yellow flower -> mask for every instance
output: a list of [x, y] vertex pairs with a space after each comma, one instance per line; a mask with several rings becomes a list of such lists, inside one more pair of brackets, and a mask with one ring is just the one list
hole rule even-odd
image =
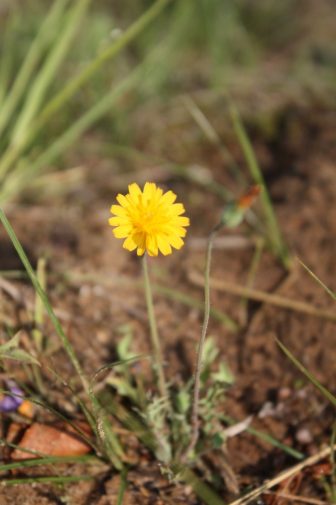
[[137, 183], [131, 183], [128, 188], [130, 192], [126, 195], [118, 194], [117, 200], [120, 205], [112, 205], [111, 212], [114, 216], [109, 219], [109, 224], [115, 227], [113, 231], [115, 238], [124, 238], [123, 247], [130, 251], [137, 249], [137, 253], [140, 257], [146, 252], [151, 256], [157, 256], [159, 251], [164, 255], [172, 254], [172, 247], [179, 250], [184, 244], [183, 238], [186, 234], [185, 226], [189, 226], [189, 218], [181, 216], [186, 211], [181, 203], [174, 203], [177, 197], [171, 190], [165, 193], [153, 183], [146, 182], [142, 192]]

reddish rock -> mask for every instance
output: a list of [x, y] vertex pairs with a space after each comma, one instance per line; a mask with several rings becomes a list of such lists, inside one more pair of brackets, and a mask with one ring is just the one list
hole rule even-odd
[[[90, 452], [90, 447], [71, 426], [66, 426], [62, 428], [46, 425], [38, 423], [34, 423], [26, 430], [18, 446], [31, 451], [35, 451], [40, 454], [34, 454], [20, 450], [17, 448], [12, 452], [11, 459], [16, 460], [37, 458], [43, 456], [73, 456], [86, 454]], [[80, 426], [83, 431], [88, 432], [81, 423]]]

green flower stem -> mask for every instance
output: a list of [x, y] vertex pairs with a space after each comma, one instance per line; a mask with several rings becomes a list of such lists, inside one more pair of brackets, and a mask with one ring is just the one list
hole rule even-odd
[[163, 358], [157, 327], [155, 315], [154, 310], [152, 290], [148, 270], [148, 263], [147, 256], [148, 255], [144, 254], [143, 259], [143, 268], [145, 291], [147, 310], [150, 328], [150, 333], [152, 345], [154, 353], [155, 363], [155, 370], [157, 374], [159, 383], [159, 388], [160, 394], [162, 398], [168, 398], [168, 392], [165, 378], [163, 368]]
[[212, 251], [214, 239], [218, 230], [222, 227], [222, 223], [219, 223], [211, 232], [209, 236], [206, 256], [205, 273], [204, 298], [204, 315], [201, 336], [198, 345], [196, 363], [194, 377], [194, 383], [191, 418], [191, 430], [192, 430], [190, 442], [184, 455], [185, 460], [194, 449], [199, 437], [199, 408], [200, 386], [200, 379], [203, 366], [202, 360], [203, 356], [204, 345], [207, 333], [210, 314], [210, 272]]

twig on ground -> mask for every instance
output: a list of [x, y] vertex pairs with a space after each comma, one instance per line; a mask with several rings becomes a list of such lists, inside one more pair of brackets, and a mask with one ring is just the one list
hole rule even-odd
[[261, 486], [242, 497], [230, 503], [229, 505], [241, 505], [246, 504], [255, 499], [262, 494], [266, 492], [290, 477], [300, 472], [309, 466], [313, 465], [319, 461], [327, 457], [336, 449], [336, 445], [332, 447], [327, 447], [321, 450], [316, 454], [307, 458], [307, 459], [300, 463], [282, 472], [274, 478], [267, 481]]
[[[266, 303], [289, 310], [304, 313], [316, 317], [325, 319], [336, 322], [336, 313], [315, 307], [305, 302], [289, 299], [279, 295], [267, 293], [263, 291], [250, 288], [233, 283], [218, 279], [211, 279], [211, 285], [214, 290], [226, 292], [236, 296], [242, 296], [254, 300]], [[204, 285], [204, 280], [202, 275], [197, 272], [193, 271], [188, 274], [189, 280], [194, 284], [200, 287]]]
[[266, 491], [264, 494], [271, 495], [281, 498], [288, 501], [290, 504], [297, 502], [303, 503], [307, 505], [330, 505], [330, 503], [328, 502], [312, 498], [290, 494], [287, 493]]
[[25, 303], [22, 294], [11, 282], [0, 277], [0, 290], [4, 291], [7, 295], [8, 295], [15, 301], [21, 304]]
[[[224, 250], [236, 250], [247, 249], [252, 248], [255, 244], [256, 240], [252, 237], [248, 237], [241, 235], [227, 235], [229, 236], [215, 237], [213, 245], [213, 249]], [[195, 237], [188, 240], [188, 246], [194, 250], [202, 250], [206, 249], [207, 245], [207, 238], [203, 237]]]

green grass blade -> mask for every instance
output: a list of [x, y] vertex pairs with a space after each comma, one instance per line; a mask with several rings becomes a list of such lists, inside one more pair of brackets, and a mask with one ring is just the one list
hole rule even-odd
[[[31, 116], [33, 108], [36, 109], [36, 101], [40, 101], [37, 92], [38, 88], [35, 83], [33, 102], [27, 105], [28, 109], [23, 114], [19, 122], [16, 126], [15, 136], [15, 142], [6, 150], [0, 163], [0, 177], [3, 177], [19, 158], [21, 154], [26, 147], [34, 138], [44, 125], [51, 119], [58, 109], [64, 105], [77, 91], [84, 83], [88, 81], [103, 64], [114, 57], [140, 34], [147, 26], [151, 22], [158, 16], [163, 9], [171, 0], [157, 0], [150, 8], [127, 29], [119, 38], [100, 54], [76, 77], [70, 81], [65, 86], [46, 106], [42, 112], [37, 118], [33, 120], [32, 124], [28, 123], [27, 118]], [[18, 183], [17, 175], [10, 181], [6, 181], [7, 188], [4, 195], [15, 193], [15, 188]], [[49, 64], [45, 72], [47, 75], [52, 68]], [[9, 197], [1, 195], [4, 199]], [[41, 86], [44, 85], [40, 78]]]
[[22, 272], [21, 270], [0, 270], [0, 277], [11, 279], [26, 279], [27, 277], [27, 276], [26, 272]]
[[15, 195], [24, 188], [42, 171], [47, 167], [70, 146], [94, 123], [105, 114], [109, 112], [118, 99], [138, 81], [141, 68], [135, 70], [104, 97], [75, 122], [35, 160], [18, 167], [7, 176], [6, 180], [0, 190], [0, 202], [5, 203]]
[[[58, 25], [60, 17], [63, 12], [65, 7], [69, 0], [57, 0], [52, 5], [49, 12], [42, 23], [39, 31], [32, 43], [30, 47], [9, 93], [5, 100], [1, 109], [0, 120], [0, 136], [4, 129], [7, 125], [20, 100], [27, 88], [30, 80], [44, 50], [48, 45], [54, 35], [55, 29]], [[11, 50], [4, 48], [5, 57]], [[3, 71], [1, 68], [1, 76]]]
[[224, 501], [205, 483], [199, 479], [199, 478], [191, 469], [187, 468], [187, 467], [178, 472], [178, 477], [186, 483], [190, 485], [198, 497], [202, 499], [206, 505], [225, 505]]
[[20, 22], [20, 16], [14, 9], [11, 13], [7, 22], [5, 28], [1, 41], [1, 45], [0, 76], [0, 102], [1, 108], [0, 121], [6, 104], [8, 87], [11, 77], [14, 61], [13, 62], [14, 51], [15, 33], [17, 24]]
[[101, 53], [76, 77], [69, 82], [45, 107], [33, 128], [39, 130], [55, 113], [63, 105], [75, 94], [80, 87], [92, 77], [99, 68], [116, 56], [144, 30], [161, 12], [171, 0], [158, 0], [140, 17], [114, 42]]
[[64, 347], [71, 361], [81, 380], [86, 391], [89, 392], [89, 387], [78, 360], [72, 347], [72, 346], [65, 333], [60, 322], [55, 314], [46, 294], [42, 288], [30, 263], [27, 256], [22, 247], [16, 235], [3, 210], [0, 207], [0, 219], [11, 240], [14, 247], [21, 261], [24, 266], [31, 281], [44, 306], [44, 307], [52, 322], [57, 334], [61, 340]]
[[248, 427], [246, 431], [250, 433], [256, 437], [285, 452], [289, 455], [298, 460], [301, 460], [305, 458], [305, 454], [302, 453], [283, 443], [276, 439], [272, 436], [268, 434], [255, 429], [252, 427]]
[[118, 496], [116, 505], [122, 505], [124, 496], [127, 486], [127, 471], [125, 470], [124, 469], [121, 473], [121, 481]]
[[273, 208], [271, 199], [266, 186], [262, 172], [260, 168], [251, 143], [237, 109], [230, 101], [229, 104], [229, 111], [234, 130], [244, 154], [250, 173], [255, 183], [262, 187], [261, 195], [260, 196], [265, 220], [267, 225], [269, 239], [275, 253], [279, 256], [286, 267], [289, 267], [289, 259], [287, 247], [282, 237]]
[[197, 125], [211, 144], [217, 149], [225, 164], [227, 164], [230, 171], [237, 181], [246, 184], [246, 181], [244, 175], [230, 152], [223, 143], [221, 138], [205, 114], [191, 96], [187, 95], [183, 99], [184, 104]]
[[81, 475], [83, 476], [57, 476], [35, 477], [26, 478], [6, 479], [2, 479], [0, 483], [4, 486], [7, 486], [23, 484], [35, 484], [42, 483], [57, 484], [61, 484], [59, 485], [75, 482], [86, 481], [95, 479], [95, 476]]
[[[280, 449], [296, 459], [301, 460], [305, 458], [305, 454], [304, 454], [281, 442], [272, 436], [268, 434], [254, 428], [250, 426], [248, 426], [245, 431], [270, 444], [271, 445]], [[229, 416], [224, 415], [220, 418], [231, 426], [237, 423], [237, 421]]]
[[304, 262], [299, 259], [299, 261], [300, 263], [311, 276], [329, 295], [333, 300], [336, 300], [336, 293], [334, 292], [323, 283], [315, 273], [311, 270], [309, 268]]
[[115, 361], [115, 362], [104, 365], [97, 370], [92, 377], [91, 382], [91, 387], [93, 387], [94, 382], [98, 380], [98, 376], [103, 372], [114, 369], [114, 368], [127, 365], [131, 363], [135, 363], [141, 360], [146, 359], [150, 359], [150, 355], [144, 354], [140, 354], [142, 355], [136, 355], [131, 357], [127, 359]]
[[[36, 295], [35, 301], [34, 314], [34, 324], [35, 328], [33, 329], [32, 334], [35, 344], [36, 348], [39, 353], [43, 351], [43, 335], [41, 329], [43, 324], [44, 316], [44, 309], [43, 304], [41, 298]], [[46, 261], [44, 257], [40, 257], [37, 262], [37, 268], [36, 275], [39, 282], [43, 290], [46, 291], [47, 280], [46, 279]]]
[[297, 359], [291, 352], [279, 339], [275, 337], [278, 345], [284, 353], [301, 373], [314, 385], [331, 404], [336, 407], [336, 397], [325, 388], [314, 375], [305, 368]]
[[51, 464], [64, 463], [73, 463], [86, 464], [91, 462], [95, 462], [99, 461], [97, 457], [93, 455], [84, 455], [80, 456], [65, 456], [61, 457], [59, 456], [47, 457], [32, 459], [25, 460], [17, 462], [4, 464], [0, 465], [0, 472], [2, 472], [24, 468]]
[[66, 23], [63, 30], [59, 34], [50, 54], [31, 87], [26, 99], [24, 108], [16, 123], [12, 136], [11, 143], [14, 145], [20, 145], [24, 143], [30, 129], [31, 123], [39, 109], [46, 92], [52, 82], [61, 63], [69, 49], [73, 38], [77, 30], [89, 4], [90, 0], [78, 0], [76, 4], [72, 9], [66, 18]]

